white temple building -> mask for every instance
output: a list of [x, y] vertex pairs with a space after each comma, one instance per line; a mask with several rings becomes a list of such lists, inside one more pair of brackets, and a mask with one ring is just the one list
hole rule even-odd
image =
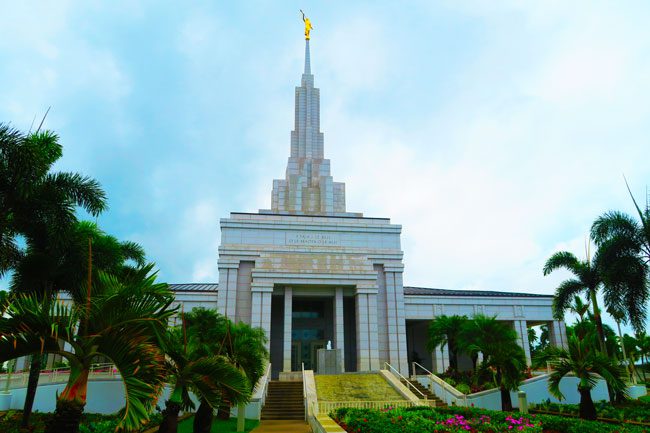
[[306, 369], [317, 369], [317, 351], [331, 341], [334, 348], [342, 350], [344, 371], [374, 371], [384, 367], [386, 361], [406, 375], [411, 361], [416, 361], [435, 372], [444, 371], [449, 365], [448, 352], [444, 349], [431, 353], [426, 350], [427, 327], [430, 321], [439, 315], [495, 315], [500, 320], [510, 322], [520, 336], [520, 342], [530, 360], [527, 328], [546, 323], [549, 327], [551, 344], [565, 346], [565, 324], [552, 317], [552, 296], [535, 294], [466, 290], [446, 290], [404, 286], [404, 269], [400, 225], [391, 223], [390, 218], [369, 218], [346, 210], [344, 182], [334, 182], [324, 151], [324, 136], [320, 129], [320, 92], [314, 85], [314, 76], [311, 72], [309, 39], [305, 48], [305, 64], [300, 86], [295, 89], [295, 121], [285, 178], [273, 181], [271, 208], [254, 213], [233, 213], [220, 221], [221, 243], [218, 252], [219, 284], [170, 284], [186, 311], [197, 306], [213, 308], [235, 321], [242, 321], [263, 329], [267, 332], [274, 378], [281, 372], [299, 371], [303, 363]]

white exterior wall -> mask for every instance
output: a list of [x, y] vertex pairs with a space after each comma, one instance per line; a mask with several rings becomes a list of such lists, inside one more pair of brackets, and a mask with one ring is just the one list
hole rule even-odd
[[[289, 296], [331, 296], [334, 304], [334, 340], [344, 341], [342, 301], [344, 292], [357, 297], [356, 309], [364, 314], [357, 314], [357, 369], [362, 370], [379, 370], [381, 361], [387, 361], [406, 374], [407, 367], [402, 278], [403, 266], [400, 245], [401, 226], [390, 224], [390, 220], [375, 218], [232, 213], [230, 218], [221, 220], [222, 239], [219, 254], [220, 283], [218, 304], [220, 312], [231, 318], [245, 317], [241, 305], [243, 280], [250, 281], [251, 299], [250, 323], [254, 326], [261, 326], [270, 338], [271, 293], [285, 294], [285, 311], [290, 313]], [[291, 315], [285, 314], [283, 353], [283, 369], [290, 368], [291, 344], [285, 340], [291, 337]], [[251, 263], [250, 276], [241, 263]], [[383, 357], [380, 357], [380, 335]], [[378, 294], [381, 283], [383, 290]]]

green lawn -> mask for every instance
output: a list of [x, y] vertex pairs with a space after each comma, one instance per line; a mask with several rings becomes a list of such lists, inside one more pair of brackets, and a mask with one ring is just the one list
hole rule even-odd
[[[236, 418], [232, 418], [226, 421], [214, 418], [212, 426], [211, 433], [236, 433], [237, 429], [237, 422]], [[189, 418], [179, 423], [178, 433], [192, 433], [193, 427], [193, 418]], [[259, 425], [259, 421], [247, 419], [245, 423], [245, 432], [247, 433]]]

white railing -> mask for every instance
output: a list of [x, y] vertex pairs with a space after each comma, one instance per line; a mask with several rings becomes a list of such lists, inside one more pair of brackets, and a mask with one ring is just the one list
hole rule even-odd
[[384, 362], [385, 368], [387, 370], [397, 377], [398, 381], [403, 381], [407, 386], [410, 390], [412, 388], [416, 393], [420, 395], [420, 398], [426, 401], [428, 400], [427, 396], [423, 393], [405, 377], [397, 370], [391, 365], [387, 362]]
[[429, 379], [429, 388], [431, 392], [449, 405], [455, 404], [461, 406], [467, 406], [467, 396], [421, 365], [416, 362], [412, 362], [412, 369], [414, 377], [417, 381], [416, 366], [428, 374], [424, 375]]
[[[38, 384], [59, 383], [66, 382], [70, 374], [70, 367], [61, 367], [48, 370], [41, 370]], [[99, 378], [112, 379], [120, 375], [113, 363], [102, 363], [100, 364], [92, 364], [90, 368], [89, 378]], [[25, 387], [29, 377], [29, 370], [23, 370], [9, 374], [0, 374], [0, 386], [5, 386], [9, 376], [11, 377], [9, 385], [9, 389]]]
[[268, 363], [264, 374], [257, 383], [253, 392], [253, 399], [258, 399], [261, 403], [262, 407], [265, 403], [268, 390], [268, 384], [270, 380], [271, 376], [271, 363]]
[[304, 362], [302, 362], [301, 365], [302, 378], [303, 390], [303, 395], [304, 415], [304, 419], [307, 420], [308, 418], [308, 399], [306, 385]]
[[318, 400], [318, 408], [321, 414], [328, 414], [332, 411], [339, 408], [372, 409], [390, 409], [400, 407], [409, 407], [418, 405], [414, 401], [406, 400], [371, 401], [364, 401], [360, 400], [350, 401], [328, 401]]

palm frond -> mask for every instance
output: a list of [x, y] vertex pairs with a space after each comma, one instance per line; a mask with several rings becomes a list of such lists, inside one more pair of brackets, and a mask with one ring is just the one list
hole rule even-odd
[[107, 208], [106, 198], [106, 194], [97, 181], [89, 177], [83, 176], [77, 173], [70, 173], [62, 172], [60, 173], [48, 174], [44, 180], [44, 184], [50, 190], [59, 192], [74, 203], [88, 211], [92, 216], [97, 216]]
[[577, 275], [580, 272], [581, 264], [574, 254], [566, 251], [560, 251], [562, 252], [557, 252], [550, 257], [545, 264], [543, 270], [543, 274], [546, 275], [550, 274], [553, 271], [562, 268], [566, 269]]
[[192, 362], [188, 365], [186, 374], [190, 379], [188, 382], [195, 393], [201, 398], [206, 400], [211, 407], [217, 408], [221, 400], [222, 391], [225, 391], [231, 403], [237, 404], [247, 402], [250, 398], [252, 386], [244, 373], [233, 365], [230, 362], [226, 357], [220, 356], [202, 358]]
[[555, 317], [561, 319], [564, 317], [564, 312], [571, 307], [571, 301], [578, 295], [587, 289], [582, 282], [576, 279], [570, 279], [564, 281], [557, 287], [554, 299], [553, 300], [553, 312]]
[[614, 237], [635, 238], [639, 230], [639, 225], [631, 216], [619, 211], [609, 211], [597, 218], [592, 225], [590, 233], [593, 240], [599, 245]]

